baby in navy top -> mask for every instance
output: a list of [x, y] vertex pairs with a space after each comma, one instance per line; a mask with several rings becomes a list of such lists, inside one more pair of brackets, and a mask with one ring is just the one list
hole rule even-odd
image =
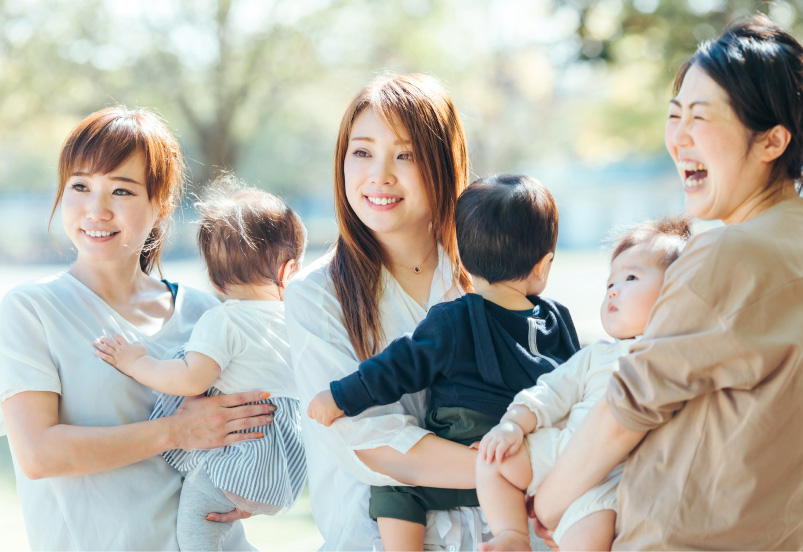
[[[498, 423], [514, 396], [521, 390], [535, 385], [539, 376], [552, 370], [579, 350], [578, 339], [568, 310], [556, 302], [538, 296], [545, 288], [555, 250], [558, 228], [558, 211], [549, 190], [531, 177], [512, 175], [491, 175], [475, 181], [461, 194], [456, 207], [457, 240], [461, 261], [472, 277], [475, 292], [454, 301], [435, 305], [414, 332], [394, 340], [383, 352], [361, 363], [357, 372], [330, 384], [330, 390], [319, 393], [309, 404], [308, 415], [327, 427], [340, 417], [358, 415], [369, 407], [394, 403], [404, 394], [429, 389], [431, 393], [425, 426], [440, 437], [471, 446]], [[384, 549], [422, 549], [426, 511], [479, 506], [475, 490], [399, 487], [372, 487], [369, 514], [378, 521]]]

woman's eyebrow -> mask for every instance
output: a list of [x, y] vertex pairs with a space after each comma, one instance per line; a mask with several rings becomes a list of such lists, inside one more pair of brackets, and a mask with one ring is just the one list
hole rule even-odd
[[[144, 184], [134, 179], [125, 176], [119, 175], [113, 175], [109, 176], [109, 180], [125, 182], [139, 185], [144, 187]], [[73, 171], [70, 176], [90, 176], [93, 174], [85, 171]]]
[[[710, 105], [710, 102], [709, 102], [705, 100], [696, 100], [687, 105], [690, 109], [697, 105]], [[678, 107], [682, 107], [682, 105], [680, 101], [679, 101], [675, 98], [674, 98], [670, 100], [670, 104], [674, 105]]]
[[[366, 141], [372, 143], [376, 141], [370, 137], [363, 137], [357, 136], [359, 137], [354, 137], [350, 138], [350, 141]], [[403, 140], [398, 140], [398, 139], [394, 141], [394, 144], [399, 145], [397, 144], [407, 145], [411, 144], [411, 140], [407, 139]]]

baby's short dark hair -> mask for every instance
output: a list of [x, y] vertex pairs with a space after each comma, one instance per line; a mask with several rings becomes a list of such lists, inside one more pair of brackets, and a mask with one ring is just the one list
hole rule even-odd
[[228, 174], [215, 179], [204, 199], [195, 204], [200, 216], [198, 243], [206, 263], [210, 279], [215, 286], [221, 290], [233, 285], [257, 285], [279, 283], [279, 272], [283, 264], [290, 260], [301, 261], [306, 246], [306, 230], [299, 216], [281, 199], [265, 191], [249, 187], [232, 175]]
[[552, 195], [542, 184], [533, 178], [525, 175], [494, 174], [477, 179], [461, 194], [456, 207], [456, 225], [458, 246], [461, 262], [467, 271], [486, 280], [491, 284], [502, 281], [522, 280], [528, 277], [534, 266], [548, 253], [555, 251], [558, 231], [558, 211]]
[[629, 228], [616, 239], [611, 261], [627, 250], [638, 245], [648, 244], [662, 254], [659, 262], [664, 269], [674, 262], [679, 256], [686, 244], [693, 235], [693, 225], [692, 218], [686, 215], [673, 215], [657, 220], [647, 220]]

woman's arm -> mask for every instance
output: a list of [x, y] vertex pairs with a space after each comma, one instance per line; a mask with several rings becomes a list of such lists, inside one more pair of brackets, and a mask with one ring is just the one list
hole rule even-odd
[[[374, 485], [397, 485], [402, 481], [387, 474], [395, 473], [410, 481], [428, 476], [434, 466], [441, 466], [453, 462], [469, 469], [456, 477], [456, 487], [473, 488], [475, 452], [467, 447], [438, 438], [416, 424], [416, 419], [397, 402], [388, 405], [374, 407], [354, 417], [339, 419], [329, 428], [314, 423], [305, 426], [305, 440], [308, 454], [325, 454], [328, 460], [363, 483]], [[287, 325], [302, 412], [306, 411], [310, 401], [318, 393], [329, 388], [330, 382], [355, 373], [359, 364], [342, 321], [342, 311], [322, 272], [313, 272], [290, 283], [285, 296]], [[419, 402], [421, 418], [427, 407], [421, 396], [406, 396], [407, 404]], [[455, 477], [458, 470], [452, 469], [445, 477]], [[406, 467], [401, 464], [413, 462]]]
[[404, 454], [388, 446], [356, 451], [357, 457], [371, 470], [387, 475], [405, 484], [419, 486], [461, 489], [474, 489], [476, 485], [475, 468], [477, 451], [464, 445], [443, 439], [428, 433]]
[[609, 409], [607, 400], [604, 396], [591, 410], [577, 429], [553, 468], [539, 487], [534, 500], [535, 513], [538, 519], [546, 528], [554, 530], [567, 508], [577, 499], [597, 484], [638, 445], [647, 432], [628, 430], [618, 423]]
[[58, 414], [59, 394], [50, 392], [28, 391], [11, 396], [1, 404], [11, 447], [24, 474], [31, 479], [49, 477], [83, 475], [110, 470], [134, 463], [175, 448], [192, 449], [216, 448], [244, 440], [263, 437], [258, 433], [233, 433], [241, 430], [264, 425], [272, 421], [273, 406], [266, 404], [243, 404], [257, 401], [264, 397], [262, 392], [251, 392], [200, 398], [188, 398], [174, 415], [153, 420], [109, 427], [93, 427], [73, 426], [59, 423]]

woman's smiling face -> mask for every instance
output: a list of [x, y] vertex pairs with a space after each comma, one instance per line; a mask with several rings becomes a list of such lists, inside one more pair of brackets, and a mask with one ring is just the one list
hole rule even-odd
[[137, 260], [148, 235], [158, 222], [158, 211], [155, 201], [149, 200], [145, 180], [145, 160], [142, 152], [136, 152], [108, 174], [90, 174], [78, 169], [67, 180], [61, 203], [61, 208], [65, 230], [78, 251], [78, 261], [104, 262], [122, 259]]
[[421, 177], [407, 130], [400, 126], [395, 131], [371, 108], [365, 110], [354, 119], [344, 162], [345, 190], [349, 204], [359, 218], [374, 234], [381, 241], [390, 235], [407, 236], [418, 236], [422, 232], [426, 232], [431, 218], [431, 213]]
[[748, 214], [751, 203], [767, 187], [771, 166], [760, 159], [761, 151], [760, 140], [751, 141], [752, 133], [740, 121], [730, 105], [727, 93], [698, 66], [693, 65], [686, 74], [678, 95], [670, 103], [665, 139], [667, 148], [677, 167], [684, 185], [687, 212], [693, 216], [707, 220], [721, 219], [726, 224], [743, 221]]

